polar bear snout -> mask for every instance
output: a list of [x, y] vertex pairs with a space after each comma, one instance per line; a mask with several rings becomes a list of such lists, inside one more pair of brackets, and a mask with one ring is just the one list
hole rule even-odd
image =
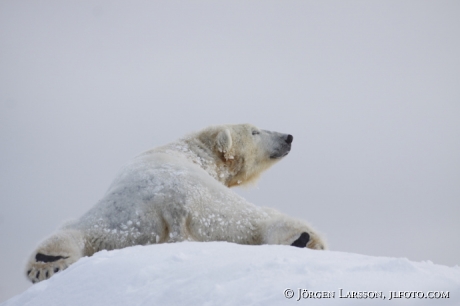
[[291, 145], [293, 141], [293, 136], [290, 134], [281, 134], [277, 133], [278, 135], [275, 134], [277, 138], [276, 138], [274, 147], [273, 147], [269, 157], [272, 159], [277, 159], [281, 158], [285, 156], [289, 153], [291, 149]]

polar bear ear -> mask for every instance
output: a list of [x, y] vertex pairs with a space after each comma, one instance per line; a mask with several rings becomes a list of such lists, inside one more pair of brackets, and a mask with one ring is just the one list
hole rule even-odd
[[218, 151], [224, 153], [224, 157], [225, 156], [227, 160], [228, 158], [227, 156], [232, 146], [232, 138], [229, 129], [226, 129], [219, 132], [216, 137], [216, 146]]

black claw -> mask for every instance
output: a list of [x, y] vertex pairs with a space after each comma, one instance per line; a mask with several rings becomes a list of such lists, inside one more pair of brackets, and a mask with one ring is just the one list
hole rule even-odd
[[57, 266], [54, 270], [54, 273], [56, 273], [60, 270], [59, 269]]
[[303, 232], [298, 239], [294, 241], [291, 245], [292, 246], [304, 248], [307, 244], [310, 239], [310, 235], [308, 233], [304, 232]]
[[49, 278], [49, 271], [46, 271], [46, 278]]
[[43, 262], [47, 263], [48, 262], [52, 262], [56, 261], [60, 259], [65, 259], [69, 257], [58, 256], [54, 256], [46, 255], [41, 253], [37, 253], [35, 257], [36, 261], [39, 262]]
[[28, 270], [27, 273], [28, 276], [30, 274], [32, 270]]
[[36, 278], [39, 279], [40, 273], [40, 272], [39, 270], [36, 274]]
[[36, 282], [36, 280], [32, 280], [32, 283], [35, 284]]

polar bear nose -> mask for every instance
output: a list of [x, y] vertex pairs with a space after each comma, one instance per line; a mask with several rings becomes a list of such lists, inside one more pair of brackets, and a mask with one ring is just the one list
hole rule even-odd
[[286, 141], [285, 139], [286, 143], [291, 144], [293, 140], [293, 136], [289, 134], [287, 137]]

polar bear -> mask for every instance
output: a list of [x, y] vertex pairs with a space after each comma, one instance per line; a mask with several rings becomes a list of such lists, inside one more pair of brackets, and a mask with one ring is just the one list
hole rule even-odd
[[254, 182], [261, 173], [289, 153], [294, 136], [259, 129], [252, 124], [212, 126], [170, 144], [147, 151], [136, 157], [123, 167], [101, 200], [77, 221], [64, 226], [37, 247], [26, 266], [26, 275], [34, 283], [48, 278], [85, 256], [90, 256], [98, 251], [124, 248], [130, 246], [185, 241], [224, 241], [242, 244], [281, 244], [314, 249], [324, 249], [325, 245], [320, 236], [304, 222], [284, 215], [273, 209], [258, 207], [248, 202], [228, 188]]

